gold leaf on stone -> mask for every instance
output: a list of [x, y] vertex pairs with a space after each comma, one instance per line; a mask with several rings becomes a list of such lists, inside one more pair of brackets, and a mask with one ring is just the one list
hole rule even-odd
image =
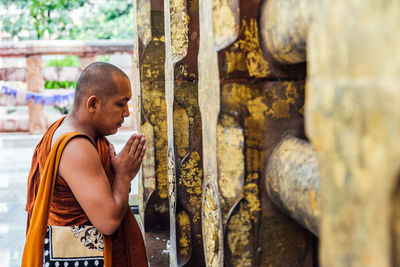
[[220, 213], [218, 210], [219, 195], [213, 181], [213, 178], [209, 176], [206, 180], [206, 184], [204, 188], [203, 206], [202, 213], [202, 226], [205, 245], [205, 254], [206, 262], [207, 266], [215, 267], [219, 267], [222, 259], [222, 251], [220, 251], [220, 234], [222, 230], [220, 222], [221, 222]]
[[188, 47], [188, 36], [189, 26], [188, 28], [190, 18], [187, 14], [186, 0], [170, 0], [170, 16], [171, 38], [171, 43], [172, 57], [175, 64], [177, 62], [186, 56]]
[[200, 164], [200, 156], [198, 152], [194, 151], [186, 158], [182, 162], [180, 169], [181, 174], [179, 178], [179, 184], [184, 186], [184, 190], [189, 194], [189, 201], [190, 213], [193, 217], [193, 221], [196, 222], [200, 219], [201, 202], [202, 188], [202, 183], [203, 171]]
[[174, 136], [175, 150], [179, 156], [179, 157], [183, 158], [186, 154], [188, 150], [189, 146], [189, 119], [185, 109], [179, 105], [176, 104], [174, 108], [174, 118], [173, 122], [174, 126]]
[[241, 35], [244, 36], [238, 42], [238, 44], [241, 49], [246, 55], [246, 63], [249, 74], [252, 77], [259, 78], [266, 77], [270, 71], [268, 62], [264, 58], [262, 51], [260, 47], [257, 21], [252, 17], [248, 23], [244, 18], [242, 21]]
[[[218, 173], [219, 173], [218, 182], [219, 188], [221, 195], [227, 202], [226, 204], [222, 203], [222, 208], [224, 211], [224, 218], [229, 210], [229, 209], [242, 194], [242, 187], [244, 180], [244, 171], [245, 171], [243, 150], [244, 148], [244, 141], [243, 130], [240, 124], [232, 117], [222, 113], [217, 128], [217, 151]], [[223, 206], [228, 205], [227, 208]]]
[[186, 256], [190, 255], [192, 250], [191, 245], [191, 225], [190, 220], [188, 214], [184, 211], [183, 211], [178, 214], [177, 215], [177, 221], [178, 229], [177, 233], [178, 237], [178, 253], [182, 256]]
[[213, 28], [215, 47], [219, 50], [225, 47], [231, 43], [237, 38], [239, 31], [239, 22], [237, 6], [237, 0], [212, 0], [212, 14]]
[[137, 14], [136, 12], [137, 20], [138, 36], [141, 40], [142, 42], [145, 46], [150, 42], [152, 37], [151, 28], [151, 20], [150, 11], [151, 7], [150, 4], [150, 0], [138, 0], [137, 3]]
[[232, 254], [232, 266], [252, 266], [252, 257], [249, 250], [249, 244], [251, 227], [251, 223], [249, 211], [244, 206], [244, 202], [241, 202], [239, 211], [230, 218], [227, 226], [228, 230], [227, 236], [228, 246]]

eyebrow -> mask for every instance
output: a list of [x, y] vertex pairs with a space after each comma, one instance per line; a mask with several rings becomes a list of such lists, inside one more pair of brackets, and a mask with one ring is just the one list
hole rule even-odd
[[128, 101], [131, 99], [127, 97], [122, 98], [124, 99], [120, 99], [117, 101], [125, 101], [123, 100]]

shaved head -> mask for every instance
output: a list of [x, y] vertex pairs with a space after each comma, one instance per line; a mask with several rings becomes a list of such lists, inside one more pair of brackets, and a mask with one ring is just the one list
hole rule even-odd
[[127, 76], [122, 70], [115, 66], [111, 64], [103, 62], [96, 62], [87, 66], [83, 71], [78, 79], [75, 94], [74, 105], [79, 106], [83, 98], [91, 95], [95, 95], [102, 99], [112, 96], [118, 93], [118, 89], [115, 81], [116, 77], [121, 76], [125, 77], [129, 80]]

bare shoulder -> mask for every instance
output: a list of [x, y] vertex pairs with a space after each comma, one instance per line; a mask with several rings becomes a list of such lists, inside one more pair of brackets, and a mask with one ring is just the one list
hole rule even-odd
[[62, 154], [60, 163], [59, 168], [59, 173], [65, 180], [72, 176], [92, 173], [96, 173], [98, 168], [102, 169], [100, 159], [98, 154], [94, 146], [88, 138], [83, 136], [76, 136], [69, 141], [66, 145]]
[[83, 161], [85, 162], [94, 160], [99, 158], [98, 154], [94, 146], [91, 142], [88, 137], [82, 136], [77, 136], [73, 138], [66, 144], [66, 145], [62, 154], [62, 161], [68, 160], [69, 161], [70, 160], [74, 162], [78, 160], [79, 161]]

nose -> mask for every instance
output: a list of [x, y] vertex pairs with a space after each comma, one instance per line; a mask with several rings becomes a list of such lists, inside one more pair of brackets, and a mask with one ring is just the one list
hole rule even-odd
[[128, 105], [125, 105], [125, 108], [123, 112], [123, 117], [128, 117], [129, 115], [130, 114]]

